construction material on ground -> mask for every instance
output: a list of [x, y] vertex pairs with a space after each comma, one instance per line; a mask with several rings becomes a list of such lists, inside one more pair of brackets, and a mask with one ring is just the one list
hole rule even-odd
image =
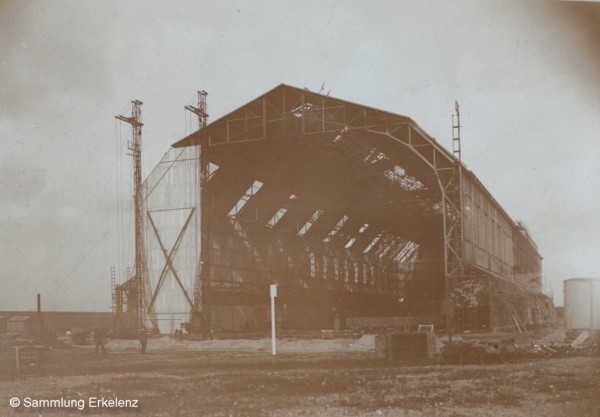
[[436, 353], [436, 338], [433, 332], [406, 332], [404, 333], [386, 333], [378, 334], [375, 339], [375, 349], [377, 357], [393, 361], [402, 359], [420, 357], [433, 357]]

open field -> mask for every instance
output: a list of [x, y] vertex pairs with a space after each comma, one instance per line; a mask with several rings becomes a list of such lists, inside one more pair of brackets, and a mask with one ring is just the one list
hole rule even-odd
[[[11, 381], [0, 381], [0, 416], [75, 416], [80, 415], [115, 416], [457, 416], [507, 416], [564, 416], [599, 417], [600, 411], [600, 356], [583, 356], [548, 359], [523, 360], [504, 364], [470, 365], [441, 365], [433, 362], [411, 363], [392, 363], [375, 359], [372, 352], [283, 353], [273, 358], [268, 351], [198, 351], [166, 349], [151, 350], [142, 356], [130, 347], [113, 348], [107, 355], [95, 356], [92, 346], [83, 348], [56, 350], [42, 354], [37, 364], [23, 367], [21, 377]], [[38, 399], [82, 400], [86, 403], [83, 411], [73, 408], [11, 408], [9, 401], [12, 397]], [[112, 399], [138, 400], [138, 408], [89, 408], [89, 397]]]

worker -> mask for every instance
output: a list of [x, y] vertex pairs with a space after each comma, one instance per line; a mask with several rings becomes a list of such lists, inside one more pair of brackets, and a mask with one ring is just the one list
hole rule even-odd
[[145, 354], [146, 353], [147, 339], [147, 335], [145, 329], [141, 328], [138, 335], [140, 343], [140, 352], [141, 354]]
[[93, 331], [93, 337], [96, 349], [95, 348], [95, 353], [98, 354], [100, 353], [105, 354], [106, 352], [104, 345], [104, 341], [103, 339], [104, 337], [103, 330], [101, 327], [97, 328]]

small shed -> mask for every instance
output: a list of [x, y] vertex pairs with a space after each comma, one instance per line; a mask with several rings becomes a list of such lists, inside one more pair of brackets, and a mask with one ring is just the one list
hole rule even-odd
[[28, 316], [13, 316], [7, 320], [7, 327], [6, 332], [9, 334], [14, 334], [18, 335], [22, 337], [30, 337], [35, 336], [37, 326], [37, 322], [36, 317]]

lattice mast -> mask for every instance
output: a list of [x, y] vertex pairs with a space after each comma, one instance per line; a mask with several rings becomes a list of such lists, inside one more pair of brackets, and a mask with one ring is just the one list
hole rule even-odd
[[453, 155], [455, 159], [455, 165], [444, 189], [444, 209], [445, 283], [446, 324], [448, 335], [451, 340], [453, 334], [456, 329], [462, 327], [462, 323], [458, 323], [456, 311], [455, 288], [458, 282], [464, 275], [464, 267], [462, 257], [463, 238], [462, 209], [462, 172], [460, 130], [460, 110], [459, 103], [455, 99], [455, 112], [452, 116]]
[[[132, 100], [132, 109], [130, 117], [119, 115], [115, 116], [117, 119], [132, 125], [132, 140], [128, 142], [128, 148], [131, 152], [134, 164], [134, 200], [135, 222], [135, 275], [131, 283], [133, 292], [128, 296], [128, 309], [135, 309], [135, 321], [139, 329], [144, 326], [145, 261], [143, 236], [142, 189], [142, 175], [141, 142], [142, 135], [141, 108], [142, 102], [138, 100]], [[129, 298], [132, 294], [134, 299]]]
[[110, 271], [111, 269], [111, 310], [114, 314], [116, 311], [117, 303], [117, 299], [116, 278], [116, 270], [114, 266], [111, 266]]
[[207, 97], [208, 93], [204, 90], [202, 90], [197, 92], [198, 96], [198, 101], [197, 106], [187, 105], [186, 104], [185, 109], [197, 115], [199, 124], [199, 129], [206, 127], [207, 123], [208, 116], [207, 111]]
[[[208, 230], [207, 232], [208, 217], [206, 208], [201, 211], [201, 229], [200, 227], [201, 239], [200, 256], [198, 262], [194, 290], [193, 311], [192, 309], [191, 319], [193, 331], [203, 331], [205, 334], [209, 326], [210, 318], [203, 309], [205, 294], [204, 282], [206, 273], [205, 268], [208, 268], [208, 254], [209, 248], [207, 244], [208, 240]], [[209, 116], [207, 112], [207, 97], [208, 93], [205, 90], [197, 91], [197, 106], [186, 105], [184, 109], [191, 112], [198, 116], [198, 129], [201, 130], [207, 126], [207, 121]], [[202, 150], [200, 150], [199, 157], [200, 201], [204, 203], [206, 196], [206, 185], [209, 175], [208, 162]]]
[[461, 160], [461, 152], [460, 131], [461, 127], [460, 122], [460, 109], [458, 101], [455, 100], [455, 113], [452, 117], [453, 127], [453, 153], [455, 158], [460, 162]]

